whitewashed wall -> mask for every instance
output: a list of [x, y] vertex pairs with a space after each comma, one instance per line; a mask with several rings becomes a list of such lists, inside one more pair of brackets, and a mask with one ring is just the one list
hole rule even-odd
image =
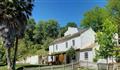
[[53, 53], [53, 47], [54, 49], [53, 45], [50, 45], [49, 48], [49, 54]]
[[80, 38], [81, 42], [81, 48], [84, 48], [89, 46], [94, 43], [95, 43], [95, 33], [90, 27], [90, 29], [83, 33], [80, 37], [81, 39]]
[[[83, 52], [80, 52], [80, 59], [78, 60], [82, 61], [86, 61], [93, 62], [93, 60], [94, 56], [92, 51], [87, 51]], [[88, 52], [88, 59], [85, 59], [85, 52]]]
[[26, 63], [33, 64], [39, 64], [39, 56], [37, 55], [35, 56], [27, 57], [26, 62]]

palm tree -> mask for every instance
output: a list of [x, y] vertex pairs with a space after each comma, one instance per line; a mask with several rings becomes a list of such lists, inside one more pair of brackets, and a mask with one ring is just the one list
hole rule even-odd
[[[35, 0], [3, 0], [1, 1], [0, 2], [0, 35], [3, 39], [3, 42], [6, 49], [6, 55], [8, 67], [8, 70], [15, 70], [15, 64], [16, 60], [17, 48], [18, 39], [23, 37], [25, 28], [26, 26], [27, 20], [31, 14], [31, 13], [33, 6], [33, 1]], [[10, 50], [13, 46], [14, 48], [14, 42], [16, 42], [15, 45], [15, 49], [13, 63], [11, 62], [10, 55]]]

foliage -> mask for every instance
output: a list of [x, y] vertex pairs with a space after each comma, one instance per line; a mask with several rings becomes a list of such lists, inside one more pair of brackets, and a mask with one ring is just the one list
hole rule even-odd
[[73, 22], [68, 22], [66, 26], [67, 28], [70, 27], [77, 27], [77, 24]]
[[62, 27], [60, 28], [59, 37], [63, 37], [65, 32], [67, 31], [67, 29], [65, 25], [64, 27]]
[[34, 43], [41, 44], [43, 44], [43, 40], [46, 40], [46, 35], [47, 37], [46, 30], [47, 24], [46, 26], [47, 22], [45, 21], [40, 21], [40, 23], [39, 21], [37, 25], [36, 23], [36, 29], [34, 30], [34, 34], [33, 39], [34, 37]]
[[120, 8], [119, 10], [120, 6], [120, 1], [118, 0], [113, 1], [115, 0], [108, 0], [108, 2], [107, 7], [110, 12], [112, 16], [116, 17], [116, 19], [119, 19], [117, 17], [120, 17]]
[[95, 57], [94, 59], [93, 57], [93, 62], [97, 62], [98, 60], [99, 59]]
[[120, 0], [114, 0], [116, 1], [112, 0], [108, 0], [107, 9], [108, 7], [109, 13], [110, 11], [112, 18], [113, 16], [113, 19], [117, 25], [118, 27], [118, 35], [120, 39], [120, 20], [119, 22], [120, 18]]
[[27, 20], [27, 24], [25, 34], [25, 39], [31, 41], [33, 41], [33, 38], [35, 26], [36, 23], [35, 23], [34, 19], [30, 18], [32, 19]]
[[0, 37], [0, 65], [2, 63], [6, 63], [6, 59], [5, 52], [5, 48], [4, 48], [2, 43], [2, 39]]
[[39, 24], [36, 24], [36, 29], [34, 30], [34, 34], [33, 39], [34, 37], [34, 43], [43, 44], [44, 44], [44, 41], [47, 40], [48, 36], [49, 38], [53, 38], [53, 39], [58, 37], [59, 31], [59, 23], [58, 25], [57, 21], [53, 20], [49, 20], [47, 21], [41, 21], [37, 23]]
[[104, 21], [104, 19], [105, 19], [109, 16], [109, 12], [107, 12], [105, 8], [96, 7], [92, 9], [84, 14], [84, 17], [82, 21], [81, 22], [81, 27], [85, 27], [84, 28], [88, 27], [92, 27], [92, 29], [96, 32], [101, 30], [102, 29], [102, 25]]
[[100, 45], [100, 47], [98, 51], [99, 55], [100, 56], [102, 57], [100, 58], [108, 58], [109, 56], [113, 56], [113, 50], [115, 46], [113, 42], [113, 36], [117, 31], [117, 27], [114, 23], [114, 21], [113, 23], [109, 17], [108, 19], [106, 19], [102, 26], [103, 26], [102, 31], [103, 32], [97, 32], [97, 40]]
[[120, 28], [120, 24], [119, 19], [120, 21], [119, 17], [120, 19], [120, 9], [119, 11], [120, 5], [119, 7], [120, 3], [120, 0], [115, 0], [117, 1], [112, 0], [108, 0], [108, 2], [107, 7], [106, 7], [109, 12], [110, 12], [110, 16], [104, 21], [102, 31], [97, 33], [97, 35], [99, 39], [99, 41], [97, 42], [99, 42], [101, 46], [99, 50], [102, 50], [98, 52], [104, 57], [102, 58], [108, 58], [106, 57], [111, 56], [116, 57], [116, 60], [119, 61], [120, 57], [119, 58], [120, 54], [117, 49], [119, 48], [115, 46], [117, 45], [113, 42], [113, 34], [118, 33], [118, 36], [120, 36], [120, 30], [119, 32]]
[[59, 29], [60, 27], [57, 21], [53, 20], [50, 20], [46, 23], [48, 23], [47, 25], [47, 29], [46, 33], [47, 31], [47, 36], [54, 38], [58, 38], [57, 37], [59, 33]]
[[66, 53], [66, 55], [72, 57], [73, 60], [75, 57], [76, 52], [74, 48], [71, 47]]
[[114, 54], [113, 52], [115, 59], [116, 57], [116, 62], [118, 62], [119, 64], [120, 60], [120, 54], [119, 50], [120, 52], [120, 47], [114, 47]]
[[48, 37], [44, 42], [43, 47], [45, 50], [49, 50], [49, 46], [53, 40], [53, 39]]

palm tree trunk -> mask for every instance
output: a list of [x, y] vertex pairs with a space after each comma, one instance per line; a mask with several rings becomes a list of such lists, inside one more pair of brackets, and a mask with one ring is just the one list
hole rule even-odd
[[16, 59], [18, 46], [18, 37], [16, 37], [15, 48], [14, 53], [13, 64], [13, 68], [12, 66], [13, 70], [15, 70], [16, 64]]
[[12, 48], [6, 48], [6, 55], [8, 67], [8, 70], [12, 70], [12, 67], [10, 57], [10, 49]]

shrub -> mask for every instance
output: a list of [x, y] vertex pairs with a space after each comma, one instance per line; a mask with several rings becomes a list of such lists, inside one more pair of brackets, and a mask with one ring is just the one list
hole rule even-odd
[[93, 58], [93, 61], [96, 62], [98, 61], [98, 58], [94, 57], [96, 58]]
[[71, 47], [66, 53], [68, 57], [69, 56], [73, 58], [71, 59], [75, 59], [75, 53], [76, 53], [75, 49]]

